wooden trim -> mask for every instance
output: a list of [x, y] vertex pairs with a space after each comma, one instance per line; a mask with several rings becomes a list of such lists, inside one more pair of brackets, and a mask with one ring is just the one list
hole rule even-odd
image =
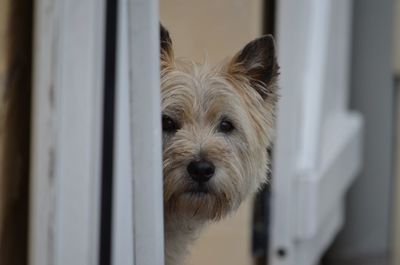
[[27, 233], [29, 169], [30, 127], [31, 75], [32, 29], [32, 1], [22, 1], [0, 0], [0, 7], [0, 263], [11, 265], [15, 264], [22, 265], [27, 263]]

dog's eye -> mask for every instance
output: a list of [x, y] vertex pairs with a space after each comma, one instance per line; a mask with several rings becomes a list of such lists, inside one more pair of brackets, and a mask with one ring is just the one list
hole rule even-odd
[[233, 125], [230, 121], [226, 120], [222, 120], [219, 125], [219, 131], [225, 133], [229, 133], [231, 132], [235, 129]]
[[173, 119], [166, 115], [163, 115], [162, 118], [162, 128], [164, 132], [175, 132], [179, 129], [178, 126], [178, 125]]

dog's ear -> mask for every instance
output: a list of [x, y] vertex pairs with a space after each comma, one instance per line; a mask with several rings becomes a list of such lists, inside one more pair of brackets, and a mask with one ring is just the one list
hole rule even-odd
[[172, 42], [168, 31], [160, 22], [160, 55], [162, 60], [165, 61], [170, 61], [173, 57]]
[[275, 89], [275, 84], [277, 77], [279, 74], [279, 68], [276, 57], [275, 42], [271, 34], [256, 39], [247, 44], [241, 51], [234, 56], [230, 64], [230, 69], [232, 74], [243, 74], [248, 77], [251, 84], [264, 99], [271, 93], [275, 93], [270, 89]]

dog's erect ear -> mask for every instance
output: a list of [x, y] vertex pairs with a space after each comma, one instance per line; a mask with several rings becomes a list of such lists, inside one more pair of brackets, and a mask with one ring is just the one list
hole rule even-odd
[[160, 49], [161, 59], [164, 60], [169, 60], [173, 57], [172, 44], [169, 33], [164, 26], [160, 23]]
[[247, 44], [241, 51], [234, 56], [230, 64], [231, 71], [234, 73], [238, 73], [246, 75], [249, 79], [252, 85], [260, 94], [264, 99], [271, 93], [275, 92], [270, 90], [275, 88], [276, 79], [279, 74], [279, 68], [276, 57], [275, 44], [274, 39], [271, 34], [256, 39]]

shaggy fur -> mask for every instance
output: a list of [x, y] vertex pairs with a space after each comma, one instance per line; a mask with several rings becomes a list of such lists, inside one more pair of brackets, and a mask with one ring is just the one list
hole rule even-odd
[[[195, 240], [199, 232], [208, 222], [221, 219], [238, 208], [240, 204], [248, 195], [253, 193], [266, 181], [268, 157], [267, 148], [271, 142], [274, 120], [274, 111], [277, 99], [276, 88], [276, 80], [278, 73], [278, 67], [275, 56], [274, 41], [271, 36], [265, 36], [251, 42], [232, 58], [212, 67], [206, 63], [200, 64], [190, 61], [174, 58], [172, 44], [168, 31], [161, 25], [161, 88], [163, 117], [177, 128], [172, 131], [163, 129], [163, 157], [166, 261], [167, 265], [183, 265], [188, 245]], [[190, 162], [199, 159], [210, 161], [215, 165], [215, 172], [210, 180], [200, 185], [190, 178], [187, 167]], [[219, 129], [222, 121], [228, 121], [233, 127], [232, 131], [224, 132]]]

